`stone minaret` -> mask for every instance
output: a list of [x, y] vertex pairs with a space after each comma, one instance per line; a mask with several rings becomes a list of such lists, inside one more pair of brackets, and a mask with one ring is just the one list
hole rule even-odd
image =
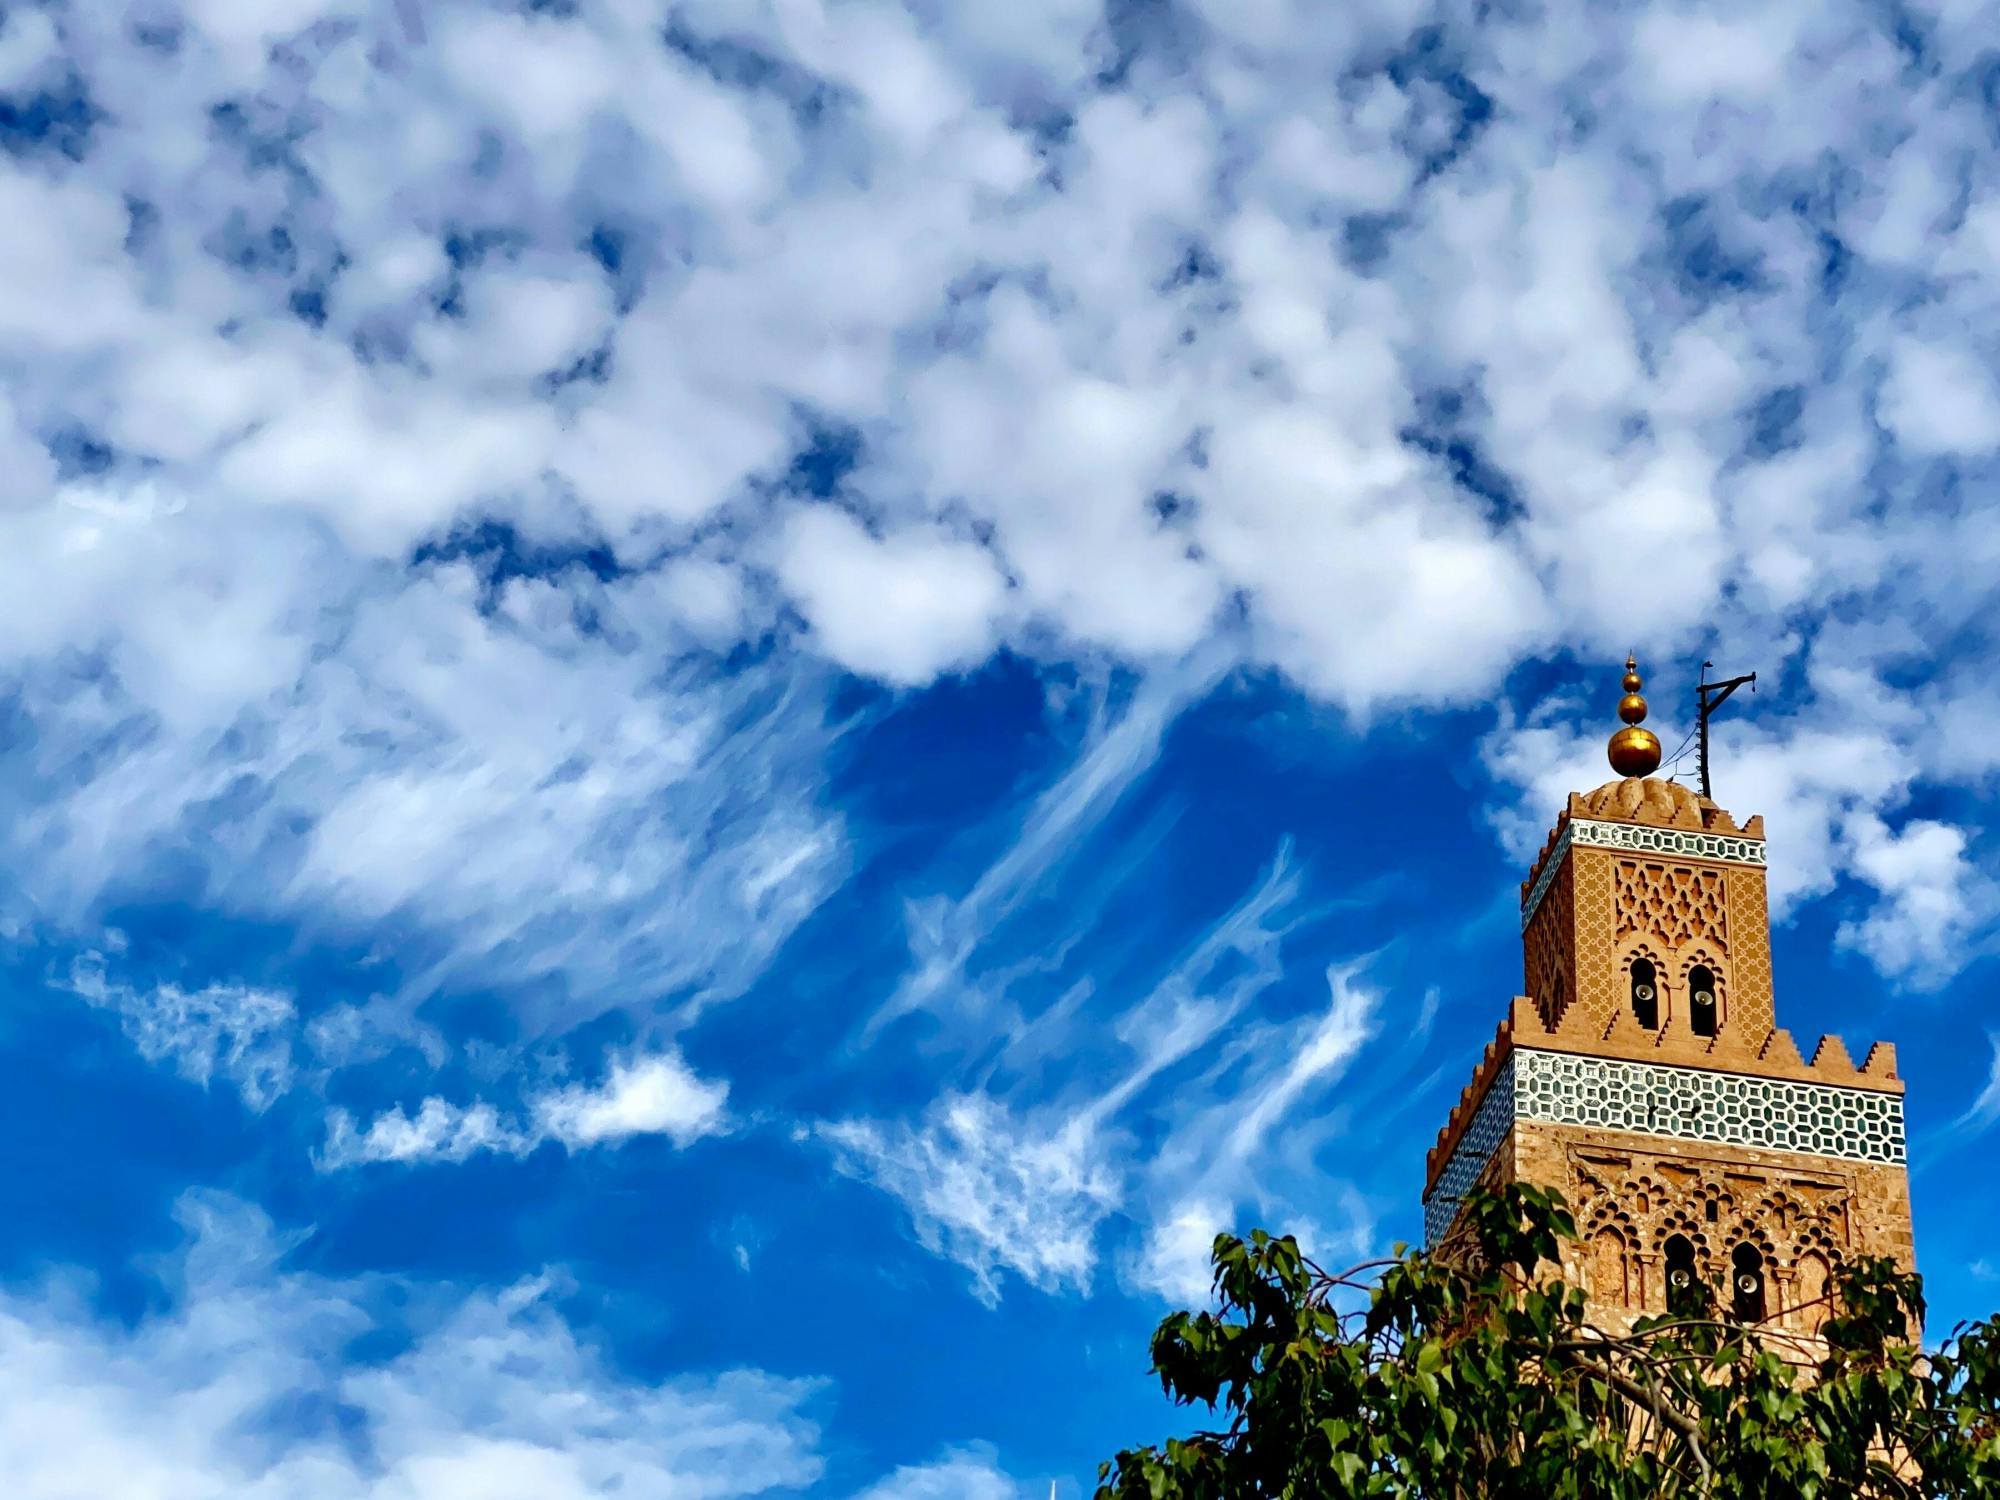
[[1560, 1189], [1575, 1210], [1582, 1243], [1566, 1253], [1565, 1276], [1586, 1289], [1595, 1321], [1615, 1329], [1639, 1315], [1693, 1305], [1702, 1284], [1724, 1314], [1810, 1333], [1819, 1326], [1830, 1271], [1854, 1255], [1885, 1255], [1914, 1268], [1900, 1081], [1892, 1045], [1876, 1042], [1858, 1068], [1837, 1036], [1822, 1037], [1808, 1061], [1776, 1019], [1761, 815], [1744, 824], [1683, 786], [1651, 778], [1660, 758], [1630, 660], [1610, 760], [1622, 778], [1571, 797], [1521, 889], [1526, 994], [1516, 998], [1429, 1154], [1424, 1198], [1426, 1239], [1435, 1246], [1452, 1226], [1460, 1198], [1475, 1181], [1523, 1180]]

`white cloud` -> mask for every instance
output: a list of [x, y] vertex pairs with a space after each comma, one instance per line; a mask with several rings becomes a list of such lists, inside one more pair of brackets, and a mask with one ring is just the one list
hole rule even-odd
[[997, 1466], [991, 1452], [976, 1448], [950, 1452], [927, 1464], [903, 1466], [856, 1496], [853, 1500], [1021, 1500], [1025, 1490]]
[[1212, 687], [1228, 664], [1223, 651], [1209, 650], [1150, 674], [1125, 701], [1094, 714], [1086, 742], [1062, 774], [1019, 813], [1016, 836], [959, 898], [914, 898], [905, 909], [911, 964], [892, 994], [868, 1021], [869, 1034], [914, 1010], [948, 1005], [958, 995], [979, 949], [1027, 902], [1076, 859], [1096, 830], [1157, 761], [1165, 735], [1182, 708]]
[[[1826, 706], [1800, 713], [1751, 704], [1718, 729], [1714, 761], [1718, 800], [1740, 820], [1762, 813], [1770, 840], [1768, 885], [1773, 916], [1782, 921], [1804, 901], [1841, 891], [1859, 906], [1839, 927], [1838, 941], [1864, 954], [1885, 977], [1928, 986], [1941, 983], [1985, 950], [1997, 900], [1993, 879], [1973, 859], [1965, 830], [1919, 817], [1892, 824], [1917, 783], [1921, 758], [1939, 754], [1936, 719], [1911, 696], [1881, 691], [1869, 671], [1825, 664], [1838, 650], [1816, 653], [1806, 669]], [[1573, 791], [1586, 791], [1613, 777], [1602, 751], [1612, 721], [1606, 712], [1598, 734], [1581, 728], [1582, 704], [1564, 697], [1525, 722], [1505, 721], [1481, 746], [1486, 768], [1516, 795], [1492, 814], [1512, 856], [1526, 868]], [[1679, 725], [1653, 720], [1669, 750], [1680, 743]], [[1766, 672], [1781, 692], [1801, 674], [1787, 672]], [[1602, 703], [1609, 708], [1615, 668], [1606, 665]], [[1692, 752], [1678, 769], [1683, 782], [1693, 781]]]
[[73, 966], [67, 986], [95, 1007], [111, 1009], [141, 1055], [149, 1062], [167, 1061], [183, 1077], [206, 1088], [218, 1075], [235, 1086], [250, 1109], [262, 1111], [291, 1086], [293, 1075], [291, 1040], [296, 1020], [293, 998], [276, 990], [236, 984], [210, 984], [192, 992], [170, 982], [141, 988], [109, 979], [102, 957], [93, 954]]
[[611, 292], [597, 268], [587, 262], [564, 275], [531, 273], [508, 267], [471, 277], [463, 294], [464, 307], [459, 322], [428, 324], [419, 330], [416, 352], [435, 368], [460, 367], [453, 372], [466, 382], [519, 381], [559, 372], [587, 354], [606, 333], [612, 316]]
[[1996, 390], [1988, 362], [1964, 349], [1907, 336], [1893, 346], [1881, 401], [1882, 418], [1903, 443], [1920, 453], [1979, 453], [2000, 447], [2000, 390]]
[[1151, 1222], [1143, 1245], [1126, 1269], [1129, 1281], [1178, 1306], [1199, 1307], [1209, 1300], [1213, 1281], [1212, 1248], [1216, 1235], [1235, 1229], [1233, 1204], [1189, 1197], [1178, 1199]]
[[[1088, 974], [1030, 1019], [994, 1005], [974, 962], [977, 941], [955, 958], [965, 990], [933, 984], [923, 991], [980, 1067], [1020, 1080], [1008, 1099], [983, 1088], [946, 1090], [912, 1123], [853, 1118], [820, 1124], [813, 1132], [844, 1170], [900, 1200], [921, 1245], [970, 1269], [976, 1296], [994, 1305], [1006, 1270], [1039, 1290], [1089, 1293], [1107, 1218], [1136, 1220], [1141, 1238], [1118, 1255], [1124, 1282], [1178, 1301], [1202, 1300], [1211, 1239], [1244, 1208], [1308, 1225], [1324, 1243], [1353, 1243], [1353, 1229], [1322, 1233], [1317, 1225], [1328, 1201], [1373, 1230], [1364, 1204], [1313, 1164], [1308, 1104], [1332, 1089], [1375, 1034], [1379, 993], [1359, 982], [1354, 966], [1327, 970], [1327, 1008], [1277, 1024], [1255, 1020], [1253, 1003], [1285, 975], [1280, 952], [1285, 935], [1302, 920], [1303, 874], [1283, 847], [1238, 903], [1190, 941], [1176, 962], [1133, 999], [1117, 975]], [[1052, 945], [1058, 957], [1032, 969], [1039, 988], [1060, 982], [1061, 954], [1080, 940], [1104, 900], [1096, 885], [1129, 881], [1130, 867], [1092, 867], [1086, 895], [1067, 904], [1073, 927]], [[998, 893], [1021, 853], [1017, 844], [984, 873], [974, 889]], [[1101, 751], [1094, 746], [1069, 774], [1076, 779]], [[909, 978], [924, 976], [923, 950], [917, 950]], [[1111, 1009], [1086, 1012], [1101, 990]], [[991, 913], [1004, 918], [1005, 904], [995, 895]], [[982, 1041], [1003, 1048], [990, 1062]], [[955, 911], [981, 910], [969, 896]]]
[[437, 1161], [459, 1162], [486, 1150], [521, 1155], [532, 1149], [539, 1139], [503, 1121], [495, 1107], [479, 1102], [466, 1108], [434, 1096], [424, 1099], [413, 1118], [397, 1106], [375, 1117], [363, 1128], [358, 1128], [349, 1112], [338, 1108], [329, 1112], [327, 1138], [318, 1157], [320, 1168], [331, 1171], [371, 1162], [414, 1163]]
[[48, 64], [60, 56], [60, 39], [53, 21], [47, 13], [38, 9], [11, 10], [0, 24], [0, 90], [11, 92], [23, 88]]
[[1916, 1165], [1920, 1170], [1939, 1154], [1967, 1141], [1983, 1137], [2000, 1119], [2000, 1031], [1989, 1030], [1987, 1034], [1990, 1051], [1988, 1074], [1980, 1091], [1963, 1112], [1943, 1127], [1926, 1142]]
[[561, 1318], [546, 1278], [495, 1291], [419, 1299], [437, 1310], [401, 1353], [377, 1363], [354, 1363], [345, 1352], [355, 1336], [397, 1320], [388, 1282], [343, 1282], [284, 1269], [287, 1248], [259, 1213], [226, 1199], [189, 1194], [181, 1210], [192, 1240], [172, 1270], [170, 1307], [126, 1325], [94, 1316], [82, 1296], [0, 1293], [0, 1475], [15, 1500], [72, 1500], [76, 1495], [144, 1495], [153, 1500], [201, 1500], [224, 1493], [250, 1500], [584, 1500], [609, 1493], [693, 1495], [715, 1500], [798, 1489], [820, 1476], [816, 1425], [804, 1412], [815, 1385], [746, 1369], [653, 1382], [622, 1377]]
[[989, 555], [977, 545], [904, 530], [879, 538], [871, 537], [850, 514], [830, 506], [816, 506], [793, 514], [779, 542], [779, 575], [798, 598], [823, 650], [851, 670], [907, 686], [922, 685], [944, 671], [983, 659], [992, 647], [1007, 585]]
[[[399, 568], [413, 546], [478, 517], [649, 567], [702, 528], [705, 648], [764, 642], [784, 601], [809, 621], [798, 643], [854, 670], [914, 685], [1016, 644], [1050, 657], [1172, 660], [1221, 628], [1313, 693], [1357, 711], [1490, 696], [1522, 660], [1640, 632], [1675, 652], [1729, 599], [1745, 636], [1944, 607], [1983, 636], [1991, 579], [1972, 567], [1979, 518], [1919, 462], [1989, 453], [2000, 408], [1985, 358], [2000, 334], [1979, 110], [1951, 80], [1977, 57], [1963, 23], [1939, 22], [1933, 82], [1914, 85], [1878, 12], [1848, 3], [1705, 21], [1661, 5], [1550, 35], [1533, 15], [1439, 33], [1425, 63], [1384, 71], [1414, 19], [1393, 5], [1311, 16], [1287, 4], [1202, 8], [1206, 32], [1057, 0], [985, 14], [684, 6], [673, 48], [633, 9], [527, 16], [295, 0], [250, 15], [202, 0], [168, 56], [111, 14], [12, 13], [0, 33], [0, 74], [25, 78], [68, 66], [107, 110], [63, 173], [6, 172], [0, 339], [10, 410], [0, 421], [0, 601], [5, 675], [60, 762], [96, 772], [57, 866], [91, 889], [142, 860], [143, 839], [247, 774], [328, 830], [287, 895], [380, 917], [415, 900], [394, 869], [422, 872], [450, 921], [498, 939], [511, 869], [546, 868], [606, 926], [641, 920], [608, 894], [661, 873], [708, 906], [736, 871], [606, 869], [602, 835], [663, 793], [655, 761], [636, 752], [564, 781], [578, 746], [651, 739], [656, 725], [608, 706], [715, 696], [703, 673], [656, 686], [639, 664], [678, 658], [692, 614], [634, 613], [621, 646], [570, 642], [599, 706], [550, 725], [467, 723], [449, 688], [479, 678], [475, 590], [443, 597]], [[172, 492], [186, 514], [52, 514], [49, 440], [80, 429], [120, 449], [97, 493]], [[851, 428], [859, 456], [844, 495], [873, 525], [773, 498], [801, 441], [822, 422]], [[787, 893], [809, 906], [838, 862], [831, 828], [796, 805], [746, 841], [823, 854]], [[1744, 452], [1748, 411], [1793, 390], [1804, 408], [1777, 451]], [[444, 853], [503, 826], [521, 855], [480, 874]], [[1872, 190], [1825, 201], [1770, 186], [1808, 180], [1830, 158]], [[238, 719], [294, 753], [288, 771], [220, 749]], [[556, 674], [490, 642], [492, 672], [542, 699]], [[699, 61], [721, 39], [760, 62], [750, 87]], [[602, 350], [602, 368], [556, 389], [532, 379]], [[1919, 752], [1912, 775], [1949, 781], [1964, 768]], [[1851, 247], [1838, 288], [1819, 266], [1831, 242]], [[1497, 106], [1473, 121], [1459, 103], [1475, 87]], [[652, 848], [701, 841], [676, 819]], [[570, 955], [529, 941], [538, 973]], [[156, 718], [179, 737], [134, 749]], [[659, 960], [668, 984], [705, 964]]]
[[670, 1053], [614, 1063], [605, 1082], [595, 1089], [574, 1085], [539, 1096], [533, 1102], [533, 1112], [543, 1132], [572, 1149], [621, 1140], [634, 1134], [663, 1134], [683, 1148], [699, 1138], [724, 1131], [727, 1083], [698, 1078], [678, 1055]]
[[1857, 817], [1849, 835], [1854, 842], [1853, 865], [1856, 875], [1880, 892], [1882, 899], [1862, 920], [1842, 924], [1836, 940], [1864, 951], [1885, 975], [1935, 981], [1955, 974], [1974, 955], [1976, 935], [1993, 914], [1996, 892], [1970, 861], [1963, 830], [1927, 819], [1912, 819], [1893, 832], [1878, 817]]
[[56, 466], [48, 451], [29, 433], [23, 430], [16, 411], [0, 392], [0, 511], [22, 508], [45, 501], [55, 488]]
[[[1217, 1232], [1244, 1229], [1239, 1216], [1246, 1206], [1264, 1220], [1281, 1220], [1311, 1248], [1364, 1244], [1373, 1222], [1351, 1187], [1288, 1161], [1301, 1150], [1281, 1147], [1274, 1138], [1282, 1126], [1309, 1142], [1313, 1132], [1300, 1130], [1299, 1105], [1337, 1083], [1376, 1033], [1381, 994], [1360, 982], [1358, 964], [1327, 970], [1329, 1002], [1324, 1011], [1283, 1024], [1258, 1026], [1235, 1039], [1241, 1073], [1224, 1070], [1198, 1087], [1179, 1090], [1172, 1125], [1145, 1169], [1148, 1232], [1121, 1267], [1126, 1283], [1177, 1304], [1198, 1305], [1207, 1301], [1211, 1277], [1208, 1251]], [[1349, 1222], [1345, 1228], [1322, 1228], [1322, 1216], [1330, 1202], [1343, 1209]]]
[[[197, 866], [207, 902], [245, 913], [288, 916], [319, 932], [418, 931], [430, 960], [413, 989], [465, 974], [520, 983], [562, 976], [548, 1003], [573, 1022], [610, 1003], [736, 993], [845, 871], [841, 822], [817, 805], [821, 755], [832, 736], [817, 712], [818, 686], [789, 662], [722, 677], [696, 638], [731, 608], [727, 583], [678, 571], [604, 584], [575, 576], [507, 584], [484, 613], [472, 567], [449, 564], [399, 580], [358, 568], [321, 534], [250, 512], [222, 535], [200, 530], [193, 515], [93, 513], [87, 529], [48, 510], [15, 518], [29, 550], [0, 550], [0, 611], [23, 709], [41, 728], [17, 765], [22, 806], [4, 834], [41, 909], [80, 922], [109, 884], [144, 878], [155, 851], [176, 846]], [[75, 549], [48, 586], [30, 586], [33, 549], [48, 531], [71, 532]], [[99, 669], [74, 676], [63, 642], [89, 642]]]
[[323, 1170], [336, 1170], [371, 1162], [410, 1163], [462, 1161], [483, 1151], [522, 1156], [551, 1140], [572, 1151], [620, 1143], [634, 1135], [663, 1135], [682, 1150], [703, 1137], [727, 1132], [727, 1083], [698, 1077], [676, 1052], [613, 1060], [605, 1080], [595, 1087], [573, 1084], [532, 1094], [525, 1102], [524, 1118], [517, 1124], [483, 1101], [464, 1107], [435, 1096], [424, 1099], [413, 1117], [398, 1105], [360, 1127], [346, 1110], [334, 1109], [328, 1115], [328, 1136], [318, 1156]]
[[824, 1123], [813, 1132], [833, 1148], [840, 1169], [868, 1180], [903, 1202], [926, 1249], [953, 1258], [973, 1273], [973, 1291], [990, 1306], [1000, 1300], [999, 1271], [1010, 1270], [1038, 1290], [1089, 1289], [1096, 1228], [1118, 1199], [1120, 1182], [1086, 1120], [1040, 1121], [1018, 1118], [998, 1101], [979, 1093], [940, 1097], [917, 1127], [853, 1120]]

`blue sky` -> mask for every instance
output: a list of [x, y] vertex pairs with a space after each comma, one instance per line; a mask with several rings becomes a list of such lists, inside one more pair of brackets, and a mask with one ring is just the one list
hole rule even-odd
[[1244, 0], [1041, 0], [995, 8], [877, 0], [301, 0], [0, 4], [0, 1195], [0, 1486], [10, 1495], [485, 1500], [804, 1494], [858, 1500], [1077, 1496], [1112, 1450], [1170, 1430], [1144, 1351], [1160, 1314], [1202, 1292], [1204, 1247], [1220, 1227], [1284, 1227], [1332, 1259], [1417, 1237], [1423, 1153], [1520, 978], [1516, 884], [1568, 791], [1596, 786], [1623, 653], [1642, 653], [1662, 737], [1678, 744], [1700, 661], [1761, 674], [1718, 734], [1718, 799], [1770, 823], [1780, 1017], [1798, 1035], [1898, 1042], [1909, 1094], [1919, 1251], [1939, 1330], [2000, 1303], [1987, 1156], [2000, 1115], [1994, 830], [2000, 223], [1992, 8], [1968, 3], [1453, 8]]

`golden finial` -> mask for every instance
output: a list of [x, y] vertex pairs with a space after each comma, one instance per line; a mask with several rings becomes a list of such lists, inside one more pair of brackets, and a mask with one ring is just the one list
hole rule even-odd
[[1636, 657], [1629, 654], [1622, 683], [1624, 694], [1618, 705], [1618, 715], [1625, 725], [1610, 737], [1607, 753], [1611, 765], [1622, 777], [1645, 777], [1658, 768], [1662, 755], [1661, 743], [1652, 732], [1640, 726], [1648, 711], [1648, 705], [1640, 693], [1643, 682], [1637, 670]]

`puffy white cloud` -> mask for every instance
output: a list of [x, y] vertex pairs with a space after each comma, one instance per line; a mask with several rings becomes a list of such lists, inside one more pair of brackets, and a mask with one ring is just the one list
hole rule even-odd
[[1968, 962], [1977, 948], [1976, 935], [1993, 918], [1999, 894], [1969, 859], [1964, 831], [1929, 819], [1912, 819], [1893, 832], [1880, 818], [1863, 815], [1850, 828], [1855, 875], [1879, 891], [1882, 898], [1863, 919], [1842, 924], [1837, 939], [1861, 950], [1887, 975], [1934, 981], [1950, 977]]
[[1217, 1235], [1235, 1228], [1232, 1204], [1190, 1197], [1177, 1200], [1151, 1221], [1143, 1245], [1127, 1267], [1127, 1277], [1133, 1285], [1153, 1292], [1166, 1301], [1184, 1307], [1201, 1307], [1211, 1296], [1213, 1270], [1210, 1251]]
[[1356, 444], [1305, 408], [1274, 408], [1216, 435], [1208, 494], [1229, 495], [1232, 503], [1205, 508], [1199, 531], [1207, 548], [1246, 589], [1267, 650], [1307, 685], [1360, 709], [1416, 691], [1454, 697], [1477, 686], [1543, 634], [1546, 619], [1518, 551], [1463, 508], [1430, 497], [1419, 463], [1398, 443]]
[[[881, 1022], [979, 987], [978, 950], [1132, 786], [1173, 707], [1239, 660], [1360, 716], [1498, 697], [1523, 662], [1695, 653], [1716, 627], [1801, 670], [1790, 707], [1813, 732], [1745, 731], [1724, 800], [1772, 818], [1775, 902], [1860, 895], [1846, 938], [1892, 973], [1935, 977], [1988, 940], [1987, 842], [1898, 821], [1919, 793], [1991, 777], [1982, 695], [1951, 682], [1925, 690], [1930, 730], [1876, 701], [1946, 640], [1966, 660], [1992, 653], [1996, 532], [1976, 497], [1994, 444], [2000, 189], [1979, 104], [1977, 7], [1929, 7], [1922, 82], [1880, 7], [1843, 2], [1714, 19], [1649, 5], [1554, 29], [1534, 10], [1441, 27], [1397, 4], [933, 7], [691, 4], [577, 7], [574, 15], [306, 0], [259, 6], [160, 3], [169, 49], [115, 6], [10, 11], [0, 26], [0, 80], [68, 78], [103, 108], [78, 143], [27, 143], [0, 171], [0, 690], [26, 732], [7, 741], [0, 846], [25, 902], [84, 926], [106, 895], [181, 878], [190, 900], [354, 942], [408, 942], [404, 984], [313, 1034], [428, 1042], [422, 999], [452, 982], [507, 986], [530, 1037], [616, 1004], [684, 1007], [744, 990], [857, 857], [826, 795], [828, 663], [911, 686], [1017, 647], [1039, 663], [1151, 674], [1151, 713], [1108, 730], [964, 897], [911, 902], [911, 971], [878, 1010]], [[1596, 759], [1595, 737], [1509, 707], [1488, 764], [1525, 802], [1495, 815], [1529, 845]], [[544, 1127], [436, 1099], [351, 1129], [385, 1156], [512, 1148]], [[796, 460], [829, 429], [853, 439], [836, 506], [800, 504]], [[1904, 642], [1853, 642], [1855, 620], [1902, 623]], [[922, 1151], [882, 1126], [884, 1160]], [[1199, 1201], [1249, 1202], [1237, 1178]]]
[[322, 1169], [331, 1171], [371, 1162], [416, 1163], [436, 1161], [459, 1162], [486, 1150], [522, 1156], [540, 1142], [528, 1133], [503, 1121], [497, 1109], [482, 1102], [464, 1108], [435, 1095], [424, 1100], [413, 1117], [395, 1106], [358, 1129], [351, 1114], [340, 1108], [329, 1112], [327, 1138], [317, 1158]]
[[572, 1084], [531, 1094], [524, 1103], [523, 1118], [513, 1122], [485, 1101], [462, 1107], [435, 1095], [424, 1099], [413, 1117], [395, 1106], [361, 1127], [345, 1109], [329, 1112], [327, 1138], [317, 1158], [323, 1170], [337, 1170], [371, 1162], [402, 1163], [457, 1162], [484, 1151], [520, 1156], [551, 1140], [572, 1151], [619, 1143], [635, 1135], [665, 1135], [678, 1149], [729, 1129], [725, 1108], [729, 1085], [694, 1074], [677, 1052], [614, 1059], [602, 1084]]
[[[21, 69], [63, 43], [89, 88], [126, 102], [64, 182], [8, 173], [18, 223], [0, 328], [43, 369], [30, 427], [77, 420], [245, 497], [322, 516], [358, 551], [393, 555], [466, 513], [494, 509], [563, 532], [587, 519], [632, 553], [717, 515], [788, 536], [779, 569], [835, 660], [901, 682], [962, 666], [1023, 629], [1145, 660], [1186, 650], [1240, 599], [1258, 651], [1312, 690], [1352, 706], [1488, 692], [1523, 655], [1635, 625], [1667, 641], [1696, 626], [1733, 581], [1776, 581], [1786, 608], [1831, 609], [1840, 592], [1772, 541], [1830, 499], [1772, 479], [1854, 442], [1853, 410], [1883, 365], [1882, 420], [1913, 453], [1979, 452], [1994, 399], [1978, 363], [1996, 311], [1975, 278], [1984, 190], [1955, 224], [1952, 162], [1979, 124], [1947, 87], [1897, 88], [1897, 41], [1855, 5], [1705, 21], [1661, 7], [1549, 37], [1528, 17], [1429, 39], [1421, 62], [1384, 70], [1418, 19], [1391, 5], [1308, 21], [1284, 3], [1211, 16], [1208, 36], [1056, 0], [990, 22], [882, 10], [683, 8], [670, 46], [618, 6], [557, 17], [289, 3], [249, 20], [208, 2], [185, 9], [186, 45], [168, 57], [97, 17], [55, 35], [26, 11], [4, 33]], [[757, 503], [804, 433], [803, 410], [850, 422], [866, 442], [853, 485], [883, 529], [841, 552], [883, 601], [872, 612], [799, 559], [800, 532], [843, 522], [776, 518]], [[1823, 233], [1958, 300], [1969, 317], [1829, 301], [1849, 354], [1809, 338]], [[1850, 413], [1804, 434], [1806, 452], [1739, 456], [1744, 406], [1785, 385], [1834, 392]], [[1831, 152], [1882, 160], [1884, 192], [1811, 212], [1759, 190]], [[1438, 392], [1458, 393], [1457, 443], [1478, 450], [1502, 502], [1411, 439]], [[604, 347], [603, 371], [531, 396], [522, 382]], [[282, 196], [242, 159], [282, 149], [304, 192]], [[1381, 253], [1354, 263], [1342, 222], [1375, 213]], [[236, 134], [208, 130], [210, 109], [260, 87]], [[1853, 515], [1848, 540], [1880, 556], [1895, 522]], [[1027, 123], [1066, 109], [1072, 128], [1045, 140]], [[1123, 89], [1084, 87], [1122, 54]], [[1474, 89], [1505, 107], [1469, 114]], [[1624, 587], [1639, 556], [1651, 586]]]
[[537, 1097], [532, 1108], [540, 1127], [551, 1137], [574, 1149], [623, 1139], [634, 1134], [665, 1134], [679, 1148], [725, 1128], [724, 1109], [728, 1084], [701, 1078], [692, 1072], [678, 1054], [671, 1053], [615, 1062], [603, 1084], [595, 1089], [574, 1085]]
[[778, 574], [797, 598], [823, 650], [852, 671], [904, 685], [919, 685], [952, 668], [977, 662], [990, 651], [1005, 601], [1006, 582], [990, 556], [975, 544], [905, 530], [872, 538], [850, 514], [827, 505], [796, 512], [784, 529], [779, 544]]
[[854, 1500], [1017, 1500], [1025, 1491], [997, 1466], [992, 1453], [976, 1449], [949, 1452], [931, 1463], [903, 1466], [856, 1496]]
[[192, 1241], [172, 1268], [170, 1306], [126, 1325], [95, 1316], [82, 1296], [0, 1294], [0, 1468], [9, 1496], [32, 1500], [111, 1494], [194, 1500], [225, 1493], [253, 1500], [581, 1500], [610, 1492], [734, 1497], [795, 1490], [820, 1476], [816, 1425], [805, 1412], [816, 1385], [748, 1370], [653, 1382], [622, 1377], [560, 1316], [545, 1277], [495, 1291], [450, 1295], [430, 1288], [435, 1313], [392, 1359], [357, 1364], [345, 1353], [355, 1336], [394, 1318], [385, 1281], [343, 1282], [284, 1269], [287, 1244], [258, 1212], [218, 1196], [188, 1195], [181, 1210]]
[[510, 267], [482, 271], [468, 278], [461, 295], [462, 307], [456, 320], [431, 322], [419, 328], [413, 348], [432, 368], [471, 385], [491, 381], [522, 381], [563, 371], [591, 351], [607, 333], [613, 313], [611, 291], [598, 267], [585, 261], [565, 274], [541, 273]]
[[1891, 349], [1881, 397], [1881, 417], [1904, 444], [1919, 454], [1986, 452], [2000, 446], [2000, 396], [1990, 371], [1990, 363], [1966, 350], [1929, 339], [1903, 337]]
[[27, 85], [49, 64], [60, 56], [60, 38], [53, 20], [46, 11], [26, 8], [10, 12], [0, 23], [0, 90], [12, 92]]

